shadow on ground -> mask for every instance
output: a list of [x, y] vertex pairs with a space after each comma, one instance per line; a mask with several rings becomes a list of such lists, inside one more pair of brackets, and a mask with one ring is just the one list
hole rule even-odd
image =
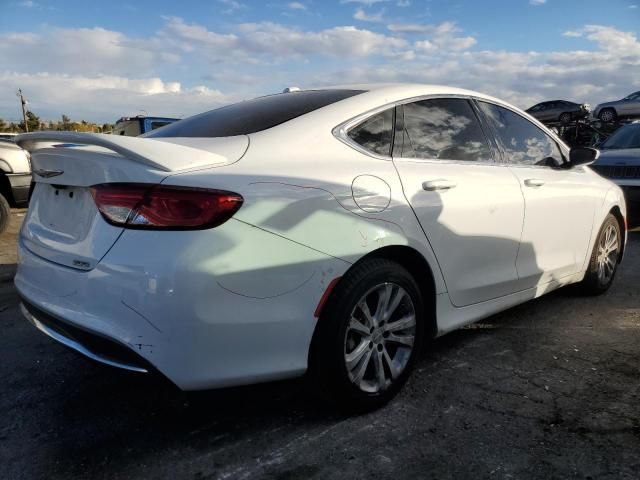
[[610, 293], [596, 298], [582, 298], [569, 291], [559, 291], [495, 316], [434, 341], [425, 351], [410, 382], [395, 401], [377, 412], [353, 417], [345, 416], [317, 401], [303, 380], [187, 395], [160, 378], [126, 373], [92, 363], [39, 334], [18, 315], [16, 294], [9, 277], [12, 263], [3, 264], [8, 276], [0, 277], [0, 412], [0, 462], [6, 478], [272, 478], [277, 479], [350, 477], [439, 478], [637, 478], [640, 474], [640, 424], [638, 420], [640, 347], [640, 233], [630, 235], [628, 254]]

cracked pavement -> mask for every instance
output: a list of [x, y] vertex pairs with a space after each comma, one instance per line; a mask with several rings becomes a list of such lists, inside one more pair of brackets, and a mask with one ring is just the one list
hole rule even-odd
[[343, 416], [315, 401], [302, 380], [185, 395], [161, 379], [127, 373], [92, 363], [39, 333], [19, 316], [17, 294], [11, 280], [15, 259], [13, 244], [21, 216], [15, 210], [11, 229], [0, 237], [0, 413], [0, 477], [12, 479], [100, 478], [289, 479], [328, 478], [546, 478], [640, 478], [640, 289], [640, 232], [630, 233], [626, 258], [608, 295], [585, 299], [565, 289], [507, 311], [436, 340], [425, 350], [410, 381], [394, 402], [376, 412], [354, 417]]

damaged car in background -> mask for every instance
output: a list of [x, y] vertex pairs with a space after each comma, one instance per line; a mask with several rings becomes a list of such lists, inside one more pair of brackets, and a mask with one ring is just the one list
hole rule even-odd
[[566, 124], [574, 120], [587, 118], [591, 112], [591, 108], [589, 104], [580, 104], [564, 100], [555, 100], [538, 103], [525, 111], [533, 117], [546, 124], [551, 124], [555, 123]]
[[408, 377], [425, 341], [568, 284], [578, 284], [584, 294], [599, 294], [609, 289], [624, 251], [626, 236], [626, 208], [621, 189], [586, 167], [599, 153], [590, 148], [568, 148], [558, 137], [526, 113], [498, 99], [462, 89], [420, 85], [356, 86], [285, 92], [235, 104], [178, 121], [140, 137], [52, 132], [21, 135], [17, 142], [31, 153], [36, 175], [31, 205], [18, 240], [19, 262], [15, 279], [25, 317], [43, 333], [99, 362], [137, 372], [159, 371], [184, 391], [231, 386], [299, 376], [308, 371], [319, 391], [341, 404], [358, 410], [378, 407], [395, 395]]
[[603, 176], [610, 179], [622, 188], [631, 212], [637, 216], [640, 211], [640, 122], [634, 122], [620, 128], [615, 133], [599, 146], [601, 154], [598, 160], [591, 167]]

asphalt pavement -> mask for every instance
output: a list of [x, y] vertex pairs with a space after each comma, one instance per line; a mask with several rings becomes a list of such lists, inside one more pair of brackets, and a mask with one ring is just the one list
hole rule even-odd
[[0, 236], [0, 473], [0, 478], [13, 479], [127, 478], [256, 479], [394, 478], [475, 479], [586, 478], [609, 479], [640, 478], [640, 232], [630, 233], [627, 255], [610, 292], [597, 298], [583, 298], [568, 290], [560, 290], [438, 339], [427, 347], [409, 383], [395, 400], [377, 412], [351, 417], [329, 409], [313, 397], [303, 380], [185, 395], [162, 379], [123, 372], [91, 362], [40, 334], [19, 315], [17, 293], [11, 280], [15, 265], [14, 243], [21, 212], [15, 210], [10, 231]]

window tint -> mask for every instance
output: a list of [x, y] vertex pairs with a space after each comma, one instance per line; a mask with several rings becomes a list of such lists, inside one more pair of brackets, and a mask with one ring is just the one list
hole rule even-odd
[[492, 154], [489, 146], [470, 103], [464, 99], [432, 99], [404, 105], [404, 127], [402, 149], [402, 157], [411, 158], [476, 161], [483, 160], [492, 160]]
[[393, 134], [394, 109], [392, 108], [378, 114], [374, 115], [358, 125], [349, 130], [348, 135], [351, 139], [366, 149], [380, 155], [389, 156], [391, 153]]
[[640, 148], [640, 124], [630, 124], [619, 129], [602, 144], [600, 148], [603, 149], [619, 149]]
[[173, 122], [165, 121], [155, 121], [151, 123], [151, 130], [155, 130], [171, 123]]
[[255, 133], [278, 125], [325, 106], [364, 92], [360, 90], [310, 90], [272, 95], [241, 102], [196, 115], [169, 125], [164, 128], [148, 133], [144, 137], [221, 137]]
[[484, 102], [478, 102], [482, 111], [487, 115], [496, 129], [497, 135], [510, 162], [518, 164], [528, 165], [557, 166], [563, 163], [562, 155], [555, 141], [535, 125], [521, 116], [505, 108]]

